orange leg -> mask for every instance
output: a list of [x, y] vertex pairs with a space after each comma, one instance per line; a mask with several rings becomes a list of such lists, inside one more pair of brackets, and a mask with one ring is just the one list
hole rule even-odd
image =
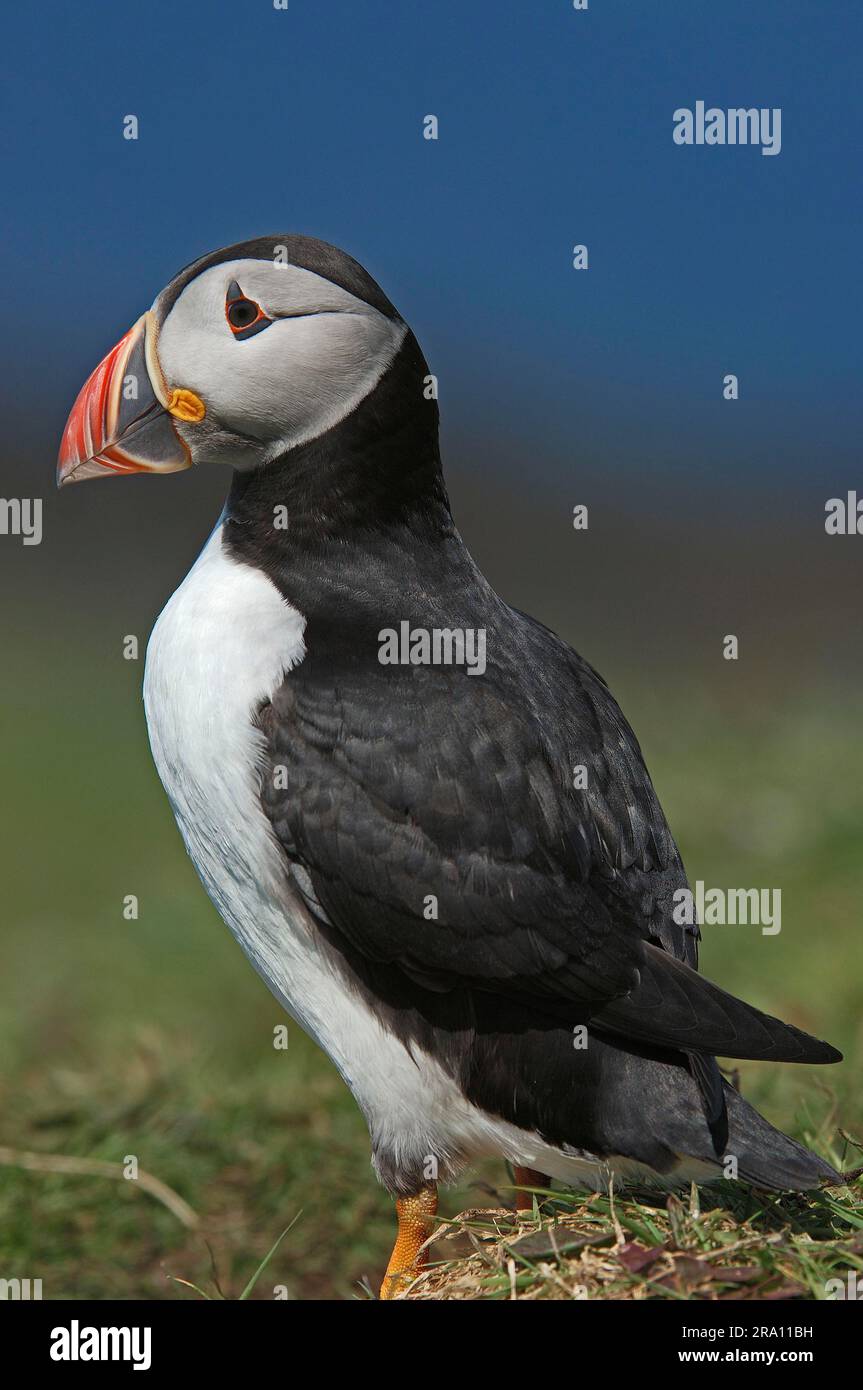
[[398, 1223], [398, 1233], [380, 1291], [380, 1299], [391, 1300], [417, 1276], [426, 1262], [427, 1252], [420, 1253], [421, 1247], [434, 1231], [438, 1200], [436, 1185], [430, 1184], [420, 1189], [415, 1195], [395, 1200]]
[[[549, 1186], [549, 1177], [536, 1170], [525, 1167], [514, 1166], [514, 1182], [517, 1187], [537, 1187], [544, 1188]], [[515, 1193], [515, 1205], [517, 1211], [531, 1211], [533, 1207], [533, 1194], [527, 1191], [520, 1191]]]

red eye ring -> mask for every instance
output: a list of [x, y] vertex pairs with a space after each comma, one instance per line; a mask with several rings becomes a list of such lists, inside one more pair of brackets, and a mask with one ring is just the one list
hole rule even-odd
[[268, 326], [272, 321], [257, 302], [246, 296], [236, 281], [231, 281], [226, 294], [225, 314], [228, 325], [235, 338], [241, 341], [258, 333]]
[[233, 331], [246, 331], [266, 316], [256, 302], [242, 296], [226, 303], [226, 315], [229, 325]]

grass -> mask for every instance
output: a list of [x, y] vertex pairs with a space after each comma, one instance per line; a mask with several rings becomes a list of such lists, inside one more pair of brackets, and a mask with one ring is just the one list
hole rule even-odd
[[710, 1189], [691, 1189], [688, 1197], [622, 1196], [535, 1193], [533, 1213], [517, 1215], [505, 1209], [472, 1211], [445, 1225], [431, 1249], [432, 1263], [406, 1293], [413, 1300], [433, 1300], [710, 1299], [823, 1299], [836, 1296], [830, 1281], [838, 1279], [847, 1290], [850, 1269], [863, 1273], [863, 1189], [860, 1184], [803, 1195], [758, 1194], [725, 1181]]
[[[44, 680], [46, 652], [24, 646], [11, 668], [6, 702], [21, 734], [12, 756], [8, 802], [16, 816], [2, 831], [7, 852], [0, 1005], [0, 1147], [109, 1165], [105, 1172], [55, 1172], [0, 1163], [0, 1276], [42, 1278], [45, 1298], [241, 1298], [361, 1298], [378, 1285], [393, 1233], [391, 1203], [372, 1178], [366, 1127], [332, 1066], [291, 1023], [287, 1051], [273, 1048], [273, 1029], [286, 1021], [210, 906], [185, 855], [149, 760], [139, 694], [141, 667], [96, 649], [72, 664], [73, 634], [48, 655], [64, 676], [61, 689]], [[863, 758], [855, 699], [837, 690], [744, 700], [634, 683], [614, 682], [636, 727], [692, 878], [717, 886], [768, 886], [782, 889], [782, 932], [770, 937], [751, 927], [713, 927], [704, 942], [703, 967], [718, 982], [844, 1048], [845, 1066], [825, 1070], [742, 1064], [742, 1090], [777, 1123], [851, 1167], [862, 1160], [851, 1149], [842, 1157], [839, 1127], [861, 1140], [863, 1113], [857, 1080], [863, 1058], [863, 941], [858, 918], [862, 892]], [[806, 1198], [768, 1199], [732, 1190], [691, 1203], [554, 1195], [529, 1221], [499, 1214], [511, 1197], [503, 1165], [489, 1165], [442, 1199], [446, 1214], [489, 1208], [498, 1214], [467, 1217], [434, 1248], [438, 1265], [414, 1290], [423, 1297], [571, 1297], [577, 1287], [592, 1297], [703, 1297], [790, 1289], [818, 1298], [831, 1269], [859, 1268], [863, 1220], [858, 1186]], [[130, 1157], [189, 1206], [192, 1225], [137, 1181], [115, 1176]], [[124, 918], [123, 900], [137, 895], [138, 919]], [[590, 1242], [561, 1250], [560, 1239]]]

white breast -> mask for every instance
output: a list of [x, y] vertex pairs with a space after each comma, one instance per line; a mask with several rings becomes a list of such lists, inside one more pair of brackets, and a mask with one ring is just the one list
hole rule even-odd
[[188, 851], [214, 904], [273, 993], [334, 1061], [367, 1117], [374, 1143], [453, 1158], [462, 1145], [451, 1131], [485, 1124], [472, 1113], [457, 1119], [459, 1108], [472, 1110], [436, 1063], [415, 1050], [413, 1057], [332, 969], [260, 805], [256, 770], [263, 753], [263, 737], [254, 725], [255, 711], [304, 657], [304, 617], [289, 605], [263, 573], [233, 560], [223, 547], [220, 525], [158, 620], [148, 645], [144, 697], [152, 753]]
[[604, 1185], [603, 1166], [586, 1156], [564, 1155], [538, 1138], [475, 1109], [434, 1059], [414, 1046], [410, 1053], [331, 966], [259, 802], [258, 770], [265, 743], [254, 722], [255, 712], [304, 656], [304, 620], [262, 572], [236, 561], [224, 550], [219, 524], [196, 563], [157, 621], [148, 647], [143, 697], [153, 756], [188, 851], [210, 897], [259, 973], [286, 1009], [332, 1058], [367, 1118], [374, 1147], [414, 1165], [419, 1157], [435, 1158], [444, 1178], [480, 1154], [499, 1154], [560, 1177]]
[[219, 910], [247, 946], [255, 924], [238, 921], [239, 895], [247, 892], [251, 880], [264, 900], [271, 897], [285, 874], [275, 846], [270, 841], [262, 812], [256, 810], [257, 769], [263, 750], [263, 738], [253, 723], [256, 710], [304, 655], [304, 617], [286, 603], [264, 574], [232, 560], [224, 549], [219, 524], [195, 564], [158, 619], [148, 646], [144, 686], [144, 701], [153, 756], [193, 862]]

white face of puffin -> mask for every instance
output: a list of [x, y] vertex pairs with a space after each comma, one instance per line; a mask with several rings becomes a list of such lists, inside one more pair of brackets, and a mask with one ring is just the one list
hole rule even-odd
[[351, 412], [374, 387], [392, 361], [406, 333], [406, 326], [312, 271], [267, 260], [245, 258], [215, 264], [191, 279], [164, 314], [162, 304], [170, 297], [170, 286], [90, 376], [72, 409], [61, 444], [58, 472], [59, 484], [115, 473], [176, 471], [202, 462], [225, 462], [242, 469], [258, 467], [291, 448], [319, 436]]
[[249, 259], [216, 264], [190, 281], [165, 317], [158, 338], [158, 355], [167, 386], [188, 389], [206, 404], [204, 421], [177, 426], [196, 462], [224, 459], [238, 467], [254, 466], [323, 433], [348, 414], [371, 391], [396, 354], [407, 329], [320, 275], [299, 267]]

